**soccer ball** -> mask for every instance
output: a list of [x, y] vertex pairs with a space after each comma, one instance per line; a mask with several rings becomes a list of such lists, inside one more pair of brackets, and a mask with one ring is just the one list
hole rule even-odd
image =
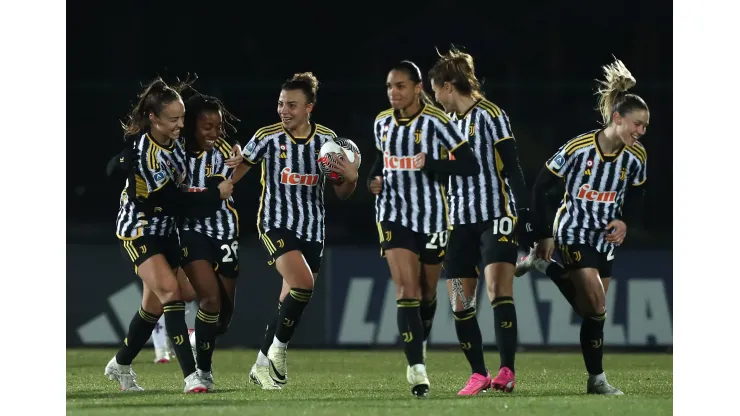
[[[317, 162], [320, 170], [331, 181], [342, 183], [343, 179], [340, 174], [331, 171], [328, 165], [328, 161], [334, 161], [335, 157], [345, 158], [350, 162], [354, 162], [355, 154], [360, 157], [359, 149], [354, 142], [348, 139], [340, 138], [330, 140], [323, 144], [320, 150]], [[358, 169], [361, 159], [361, 157], [358, 161]]]

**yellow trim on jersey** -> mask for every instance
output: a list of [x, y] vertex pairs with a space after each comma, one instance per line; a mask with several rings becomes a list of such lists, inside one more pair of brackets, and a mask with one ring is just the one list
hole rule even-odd
[[332, 136], [330, 137], [336, 138], [337, 134], [332, 130], [324, 126], [317, 123], [316, 124], [316, 131], [321, 134], [326, 134]]
[[167, 147], [163, 146], [160, 144], [149, 135], [149, 133], [144, 134], [150, 141], [154, 146], [162, 150], [164, 150], [170, 153], [174, 150], [176, 140], [171, 139], [171, 144]]
[[553, 228], [553, 236], [549, 236], [554, 238], [554, 235], [557, 231], [561, 214], [562, 211], [566, 209], [567, 203], [568, 194], [567, 189], [564, 194], [563, 201], [562, 205], [561, 206], [558, 210], [556, 214], [554, 223]]
[[265, 136], [276, 133], [282, 129], [282, 122], [280, 122], [275, 124], [263, 127], [257, 130], [257, 131], [254, 135], [257, 141], [262, 140]]
[[452, 230], [452, 228], [449, 217], [449, 209], [447, 201], [446, 192], [444, 185], [440, 184], [440, 188], [443, 204], [445, 216], [446, 229], [448, 230]]
[[301, 144], [307, 144], [311, 142], [316, 134], [318, 129], [318, 125], [309, 121], [309, 125], [312, 127], [309, 133], [309, 136], [305, 137], [296, 137], [291, 134], [281, 123], [281, 127], [283, 131], [289, 139], [293, 144], [299, 144], [294, 140], [298, 139], [304, 142]]
[[149, 146], [147, 149], [147, 155], [146, 153], [147, 161], [147, 165], [148, 169], [153, 171], [159, 169], [157, 169], [156, 158], [154, 154], [156, 150], [153, 146]]
[[594, 144], [590, 141], [577, 146], [570, 149], [567, 153], [568, 156], [572, 155], [576, 151], [593, 145]]
[[137, 235], [133, 237], [124, 237], [116, 233], [116, 237], [120, 240], [125, 241], [131, 241], [135, 240], [140, 237], [143, 236], [143, 227], [137, 227]]
[[591, 138], [591, 135], [587, 135], [587, 136], [576, 138], [572, 140], [568, 143], [565, 145], [564, 150], [567, 154], [571, 154], [573, 152], [569, 151], [574, 147], [581, 145], [581, 144], [590, 142]]
[[420, 110], [414, 117], [410, 119], [404, 118], [400, 119], [396, 119], [395, 115], [395, 111], [392, 111], [391, 113], [393, 120], [396, 125], [396, 126], [400, 126], [399, 121], [403, 121], [405, 127], [409, 125], [417, 119], [424, 113], [427, 106], [426, 104], [423, 104], [421, 109]]
[[137, 173], [135, 175], [135, 182], [136, 198], [140, 197], [147, 198], [149, 193], [147, 184], [146, 183], [142, 177]]
[[474, 102], [474, 104], [464, 112], [461, 114], [455, 114], [455, 117], [459, 120], [463, 120], [471, 114], [476, 107], [478, 107], [482, 99]]
[[431, 105], [426, 105], [423, 109], [421, 113], [433, 116], [437, 118], [444, 123], [449, 123], [451, 120], [449, 116], [441, 110]]
[[483, 100], [479, 101], [478, 105], [488, 112], [493, 118], [497, 118], [501, 116], [502, 112], [500, 108], [490, 101], [486, 99], [481, 99]]
[[592, 143], [596, 150], [597, 154], [602, 162], [604, 161], [604, 154], [602, 154], [602, 152], [598, 144], [597, 138], [597, 134], [593, 134]]
[[235, 235], [238, 239], [239, 233], [239, 218], [238, 213], [236, 209], [230, 205], [228, 198], [226, 201], [226, 206], [235, 216], [235, 221], [236, 233]]
[[382, 118], [392, 115], [394, 110], [393, 108], [389, 109], [388, 109], [381, 112], [376, 116], [375, 121], [377, 121]]
[[508, 139], [512, 139], [515, 137], [511, 136], [508, 136], [503, 138], [496, 140], [497, 141], [493, 144], [496, 145], [499, 143]]
[[633, 146], [630, 146], [627, 150], [632, 154], [636, 156], [640, 162], [644, 164], [646, 160], [646, 152], [642, 149], [638, 149]]
[[459, 143], [451, 149], [448, 150], [449, 153], [454, 153], [454, 151], [458, 149], [458, 148], [466, 143], [468, 143], [468, 140], [465, 140]]
[[136, 249], [131, 241], [123, 241], [123, 246], [130, 258], [132, 262], [135, 262], [138, 257], [138, 253], [137, 253]]
[[632, 184], [632, 186], [639, 186], [643, 185], [646, 181], [647, 179], [647, 175], [644, 180], [636, 184]]
[[495, 166], [498, 179], [499, 179], [499, 188], [504, 198], [505, 209], [507, 214], [511, 217], [516, 218], [516, 215], [512, 214], [509, 208], [509, 197], [504, 188], [505, 183], [504, 179], [501, 174], [503, 167], [503, 162], [498, 151], [494, 148], [496, 166]]
[[214, 147], [215, 147], [221, 151], [225, 159], [229, 159], [231, 156], [231, 152], [232, 148], [230, 144], [222, 138], [219, 138], [214, 145]]
[[547, 167], [547, 169], [555, 175], [559, 177], [559, 178], [563, 178], [563, 175], [560, 174], [556, 172], [551, 169], [548, 163], [545, 163], [545, 167]]
[[260, 182], [262, 186], [261, 196], [260, 199], [260, 203], [257, 215], [257, 228], [260, 235], [264, 234], [261, 228], [261, 215], [264, 203], [265, 194], [266, 190], [265, 171], [266, 170], [265, 163], [265, 159], [263, 159], [261, 165], [262, 170]]

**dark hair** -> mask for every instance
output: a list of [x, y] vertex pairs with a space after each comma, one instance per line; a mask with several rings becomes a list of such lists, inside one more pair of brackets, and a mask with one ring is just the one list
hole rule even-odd
[[612, 121], [612, 115], [616, 112], [622, 116], [636, 110], [648, 110], [648, 106], [642, 98], [635, 94], [629, 94], [625, 92], [636, 85], [636, 81], [630, 72], [622, 62], [615, 58], [615, 62], [611, 64], [602, 67], [605, 76], [603, 81], [597, 80], [601, 86], [597, 92], [599, 96], [598, 109], [602, 116], [602, 121], [604, 126], [608, 126]]
[[453, 46], [447, 53], [443, 55], [437, 51], [440, 58], [435, 64], [429, 72], [429, 79], [440, 86], [449, 81], [462, 95], [470, 95], [476, 99], [484, 98], [481, 89], [481, 84], [476, 77], [473, 58], [470, 54], [462, 52]]
[[296, 73], [292, 78], [285, 81], [281, 87], [282, 90], [301, 90], [307, 98], [307, 103], [311, 104], [315, 104], [317, 100], [317, 96], [319, 81], [311, 72], [305, 72], [303, 73]]
[[[422, 75], [420, 70], [418, 66], [412, 62], [408, 60], [403, 60], [396, 64], [391, 70], [402, 71], [406, 73], [411, 81], [416, 85], [422, 83]], [[423, 104], [434, 105], [434, 102], [424, 89], [422, 84], [422, 90], [420, 99]]]
[[149, 128], [150, 126], [149, 114], [152, 113], [158, 117], [165, 105], [175, 100], [182, 99], [180, 93], [187, 88], [198, 78], [196, 74], [192, 82], [189, 76], [185, 81], [179, 82], [173, 86], [168, 86], [161, 77], [157, 77], [146, 86], [143, 92], [138, 95], [139, 99], [130, 112], [127, 117], [127, 121], [121, 123], [125, 136], [133, 135]]
[[185, 102], [185, 107], [186, 111], [185, 115], [184, 126], [182, 135], [189, 140], [194, 139], [196, 123], [198, 118], [202, 113], [211, 111], [216, 112], [221, 111], [225, 127], [222, 131], [223, 137], [228, 137], [228, 133], [227, 129], [234, 133], [238, 131], [231, 121], [237, 122], [241, 121], [227, 110], [222, 102], [218, 98], [200, 93], [191, 86], [189, 88], [193, 95], [187, 98]]

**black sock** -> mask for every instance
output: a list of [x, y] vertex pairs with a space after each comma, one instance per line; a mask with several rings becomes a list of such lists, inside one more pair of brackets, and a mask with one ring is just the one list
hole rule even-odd
[[281, 309], [282, 303], [278, 302], [277, 312], [274, 316], [273, 320], [268, 323], [260, 350], [263, 354], [263, 355], [267, 356], [268, 351], [273, 341], [275, 335], [277, 323], [277, 319], [279, 315]]
[[561, 293], [571, 306], [578, 314], [578, 309], [575, 302], [576, 292], [576, 288], [572, 280], [565, 277], [566, 272], [562, 265], [552, 261], [548, 266], [545, 273], [556, 285]]
[[496, 338], [500, 356], [500, 368], [507, 367], [513, 372], [515, 372], [514, 366], [518, 332], [516, 311], [513, 299], [512, 297], [498, 297], [493, 300], [491, 304], [493, 308], [495, 331]]
[[427, 340], [431, 331], [434, 317], [436, 312], [437, 303], [436, 295], [430, 300], [421, 300], [420, 307], [420, 316], [424, 330], [424, 335], [423, 339]]
[[185, 302], [181, 300], [168, 302], [164, 306], [165, 324], [166, 330], [176, 354], [185, 378], [195, 371], [196, 366], [189, 340], [188, 330], [185, 318]]
[[275, 332], [275, 336], [279, 341], [287, 344], [291, 339], [298, 325], [303, 312], [309, 301], [312, 295], [312, 290], [308, 289], [291, 289], [289, 294], [285, 299], [280, 309], [278, 320]]
[[195, 323], [196, 346], [197, 356], [197, 367], [203, 371], [211, 371], [213, 354], [216, 343], [216, 334], [219, 317], [218, 313], [211, 313], [199, 308], [196, 316]]
[[605, 322], [606, 312], [604, 314], [584, 319], [581, 326], [580, 335], [580, 340], [582, 352], [587, 371], [591, 375], [597, 375], [603, 373], [603, 330]]
[[127, 335], [124, 340], [124, 344], [120, 349], [116, 355], [116, 362], [121, 365], [130, 365], [148, 340], [158, 321], [159, 317], [145, 311], [140, 307], [130, 323]]
[[220, 277], [218, 280], [220, 292], [221, 306], [219, 314], [219, 317], [216, 328], [216, 336], [220, 336], [224, 334], [228, 331], [233, 316], [234, 306], [233, 302], [226, 291]]
[[409, 366], [419, 364], [423, 364], [423, 340], [424, 330], [419, 312], [420, 306], [420, 301], [416, 299], [399, 299], [397, 302], [397, 321], [399, 332], [404, 343], [404, 350]]
[[487, 376], [487, 371], [484, 360], [482, 341], [482, 335], [478, 323], [476, 315], [476, 309], [472, 307], [463, 311], [453, 312], [455, 328], [459, 342], [467, 360], [470, 364], [472, 372]]

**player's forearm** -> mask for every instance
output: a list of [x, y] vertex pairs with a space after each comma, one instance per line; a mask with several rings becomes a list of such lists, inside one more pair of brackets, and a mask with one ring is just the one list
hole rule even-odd
[[554, 211], [548, 209], [547, 202], [547, 193], [561, 178], [551, 172], [547, 167], [543, 167], [537, 177], [533, 186], [531, 203], [532, 211], [532, 215], [535, 237], [538, 240], [546, 238], [551, 238], [553, 235], [552, 225], [554, 220]]
[[243, 162], [236, 167], [233, 174], [231, 178], [232, 182], [235, 184], [242, 178], [245, 176], [245, 175], [250, 169], [252, 165], [246, 162]]
[[472, 176], [477, 175], [480, 171], [480, 167], [478, 162], [473, 154], [469, 143], [465, 143], [454, 151], [454, 159], [446, 160], [439, 160], [429, 158], [425, 160], [423, 170], [445, 175], [468, 176]]
[[495, 147], [499, 154], [503, 163], [503, 171], [509, 179], [509, 183], [512, 189], [516, 203], [517, 210], [523, 209], [527, 209], [531, 207], [531, 200], [529, 192], [527, 191], [524, 176], [518, 159], [516, 145], [514, 139], [507, 139], [497, 143]]

